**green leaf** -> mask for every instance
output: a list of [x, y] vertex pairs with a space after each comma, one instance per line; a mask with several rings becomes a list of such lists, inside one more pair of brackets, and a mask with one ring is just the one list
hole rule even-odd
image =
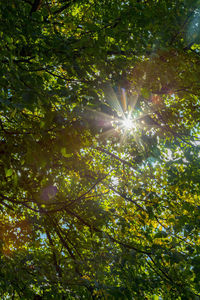
[[5, 168], [5, 173], [6, 177], [10, 177], [12, 175], [13, 171], [14, 170]]
[[62, 148], [61, 149], [61, 153], [65, 158], [69, 158], [73, 156], [73, 153], [68, 153], [66, 152], [66, 148], [64, 147]]

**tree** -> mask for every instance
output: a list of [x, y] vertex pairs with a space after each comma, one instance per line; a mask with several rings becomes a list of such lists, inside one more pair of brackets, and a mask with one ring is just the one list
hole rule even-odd
[[1, 23], [0, 32], [1, 37], [0, 122], [0, 164], [1, 188], [0, 192], [1, 224], [0, 228], [1, 244], [0, 292], [2, 299], [157, 299], [200, 299], [199, 280], [199, 254], [200, 250], [199, 229], [200, 206], [199, 199], [199, 97], [199, 1], [120, 1], [116, 0], [102, 1], [8, 1], [2, 0], [0, 6]]

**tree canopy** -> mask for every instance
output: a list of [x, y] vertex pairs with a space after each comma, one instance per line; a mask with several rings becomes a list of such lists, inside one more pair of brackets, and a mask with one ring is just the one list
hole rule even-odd
[[196, 299], [200, 299], [200, 157], [199, 153], [200, 145], [200, 1], [186, 0], [81, 0], [1, 0], [0, 7], [1, 64], [0, 73], [0, 289], [1, 299]]

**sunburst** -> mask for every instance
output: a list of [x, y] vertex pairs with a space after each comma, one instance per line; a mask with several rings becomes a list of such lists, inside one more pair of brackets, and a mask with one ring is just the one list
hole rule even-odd
[[128, 98], [125, 89], [121, 89], [120, 97], [118, 97], [111, 86], [106, 88], [107, 99], [106, 100], [113, 112], [113, 114], [110, 114], [89, 109], [90, 115], [89, 113], [89, 118], [95, 120], [97, 127], [99, 123], [99, 125], [102, 129], [101, 137], [104, 136], [108, 138], [118, 133], [120, 140], [120, 144], [125, 143], [128, 136], [132, 135], [135, 139], [138, 144], [138, 132], [140, 125], [141, 127], [141, 122], [137, 122], [143, 118], [147, 115], [152, 114], [152, 112], [140, 112], [135, 108], [138, 100], [138, 94], [134, 94]]

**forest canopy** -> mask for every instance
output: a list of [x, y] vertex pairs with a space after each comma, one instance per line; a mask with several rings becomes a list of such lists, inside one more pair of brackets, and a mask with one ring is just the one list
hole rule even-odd
[[188, 0], [101, 0], [0, 0], [0, 62], [0, 291], [1, 299], [185, 299], [200, 299], [200, 126], [200, 1]]

